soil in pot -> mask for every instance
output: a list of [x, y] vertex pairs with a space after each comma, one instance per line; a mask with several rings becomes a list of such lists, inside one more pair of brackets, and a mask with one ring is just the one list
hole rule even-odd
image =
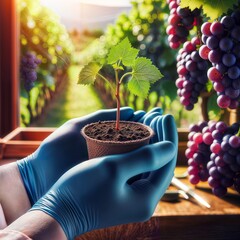
[[153, 130], [149, 127], [140, 123], [135, 122], [123, 121], [120, 122], [120, 130], [116, 130], [115, 125], [115, 121], [101, 121], [88, 125], [83, 128], [82, 133], [86, 140], [88, 145], [89, 158], [97, 157], [105, 155], [128, 152], [144, 145], [148, 144], [150, 139], [153, 135]]

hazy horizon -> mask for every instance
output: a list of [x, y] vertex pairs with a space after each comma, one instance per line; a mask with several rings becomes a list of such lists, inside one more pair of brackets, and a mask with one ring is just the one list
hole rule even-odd
[[91, 30], [100, 29], [104, 30], [109, 23], [113, 23], [122, 12], [129, 12], [132, 6], [127, 4], [128, 0], [121, 6], [114, 5], [114, 6], [106, 4], [110, 1], [105, 0], [105, 4], [101, 4], [101, 0], [96, 3], [96, 0], [89, 0], [91, 1], [83, 0], [68, 0], [67, 2], [63, 0], [41, 0], [42, 4], [48, 7], [54, 11], [60, 18], [61, 23], [66, 26], [67, 29], [78, 29], [80, 30], [87, 29]]

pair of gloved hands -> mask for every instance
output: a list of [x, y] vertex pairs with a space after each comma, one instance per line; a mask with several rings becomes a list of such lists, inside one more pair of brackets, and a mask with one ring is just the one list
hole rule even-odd
[[99, 111], [84, 117], [71, 120], [59, 128], [42, 142], [37, 151], [30, 156], [17, 162], [22, 178], [30, 200], [33, 205], [32, 210], [40, 210], [50, 215], [60, 223], [68, 239], [72, 239], [76, 236], [95, 229], [121, 224], [146, 220], [151, 217], [158, 202], [170, 184], [176, 163], [177, 147], [178, 143], [176, 127], [172, 115], [162, 116], [162, 109], [156, 108], [148, 113], [141, 111], [134, 112], [131, 108], [121, 108], [121, 120], [138, 121], [150, 126], [156, 132], [150, 144], [134, 151], [128, 153], [99, 157], [88, 161], [87, 148], [84, 138], [80, 134], [81, 128], [89, 123], [101, 120], [115, 120], [116, 110], [107, 110]]

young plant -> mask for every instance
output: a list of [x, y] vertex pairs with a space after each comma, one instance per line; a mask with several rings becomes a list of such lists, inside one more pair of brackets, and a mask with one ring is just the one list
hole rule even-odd
[[[158, 80], [163, 77], [160, 71], [152, 64], [151, 60], [144, 57], [137, 57], [139, 50], [132, 47], [127, 37], [115, 46], [111, 48], [107, 58], [107, 63], [113, 67], [115, 74], [115, 88], [113, 85], [108, 79], [101, 74], [99, 72], [103, 66], [96, 62], [91, 62], [84, 66], [80, 71], [78, 84], [82, 84], [85, 85], [94, 83], [97, 77], [99, 77], [108, 83], [115, 92], [117, 106], [116, 125], [116, 129], [119, 130], [120, 114], [120, 87], [124, 79], [128, 77], [128, 87], [129, 91], [135, 95], [146, 98], [148, 96], [150, 85], [154, 83]], [[120, 78], [119, 75], [120, 71], [124, 71], [124, 73]]]

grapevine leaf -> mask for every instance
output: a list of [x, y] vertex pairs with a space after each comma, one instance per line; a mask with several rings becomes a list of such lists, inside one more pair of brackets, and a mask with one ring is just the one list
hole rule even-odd
[[129, 81], [128, 85], [129, 89], [133, 94], [146, 98], [148, 95], [149, 90], [151, 82], [152, 84], [164, 76], [161, 73], [158, 69], [158, 68], [153, 65], [152, 64], [151, 60], [148, 59], [143, 57], [140, 57], [136, 59], [132, 68], [133, 71], [131, 79]]
[[95, 62], [90, 62], [90, 63], [84, 66], [81, 70], [79, 74], [78, 84], [88, 85], [89, 84], [93, 84], [95, 82], [97, 74], [101, 68], [102, 66], [98, 64]]
[[210, 18], [210, 21], [214, 21], [225, 13], [226, 14], [229, 9], [233, 8], [233, 5], [237, 3], [239, 1], [235, 0], [191, 0], [181, 0], [180, 6], [183, 8], [188, 7], [192, 10], [193, 10], [196, 8], [200, 8], [202, 7], [203, 12], [206, 16]]
[[136, 59], [132, 68], [133, 72], [133, 77], [137, 79], [148, 81], [149, 81], [152, 83], [156, 82], [158, 80], [163, 77], [163, 76], [157, 67], [152, 64], [151, 60], [144, 57], [140, 57]]
[[216, 93], [213, 94], [213, 95], [209, 97], [207, 105], [208, 116], [209, 114], [210, 119], [220, 119], [221, 115], [221, 109], [217, 104], [217, 97], [218, 97]]
[[108, 64], [112, 64], [116, 63], [120, 60], [125, 66], [132, 66], [132, 64], [137, 56], [139, 50], [132, 47], [130, 42], [129, 42], [128, 38], [126, 38], [123, 40], [115, 46], [112, 47], [108, 55]]
[[213, 88], [213, 85], [211, 81], [209, 79], [206, 85], [206, 88], [207, 92], [211, 92]]
[[128, 83], [128, 87], [129, 91], [135, 95], [136, 95], [140, 97], [146, 98], [148, 95], [150, 87], [150, 82], [144, 80], [138, 79], [133, 77]]

